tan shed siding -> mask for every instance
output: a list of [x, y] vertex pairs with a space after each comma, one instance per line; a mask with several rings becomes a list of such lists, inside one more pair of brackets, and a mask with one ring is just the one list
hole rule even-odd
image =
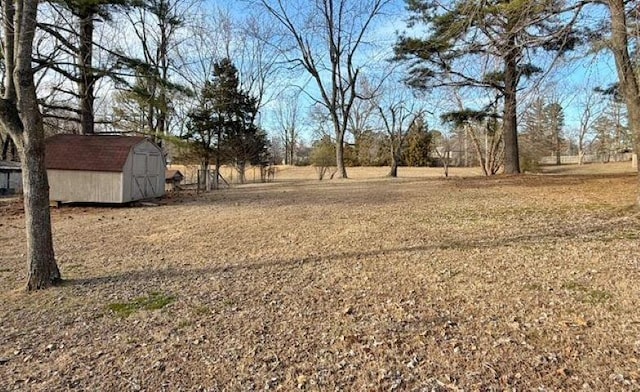
[[123, 203], [122, 173], [118, 172], [106, 172], [47, 169], [50, 186], [50, 199], [54, 201], [71, 202]]
[[132, 157], [133, 155], [131, 151], [130, 151], [126, 161], [123, 168], [122, 177], [122, 187], [123, 191], [122, 196], [123, 202], [129, 202], [133, 200], [132, 197]]

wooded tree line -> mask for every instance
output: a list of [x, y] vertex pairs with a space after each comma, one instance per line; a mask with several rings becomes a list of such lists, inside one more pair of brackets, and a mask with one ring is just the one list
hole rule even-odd
[[[468, 137], [485, 173], [520, 173], [522, 140], [557, 154], [563, 141], [561, 109], [553, 101], [540, 104], [539, 118], [546, 121], [543, 131], [532, 113], [525, 132], [519, 132], [519, 121], [528, 117], [521, 108], [523, 94], [541, 81], [567, 53], [588, 47], [594, 51], [608, 51], [615, 60], [618, 81], [614, 89], [623, 106], [613, 139], [601, 135], [598, 140], [624, 148], [630, 142], [637, 153], [640, 141], [640, 92], [637, 77], [635, 32], [637, 1], [507, 0], [486, 1], [456, 0], [445, 2], [407, 0], [408, 29], [389, 45], [396, 53], [391, 63], [372, 37], [399, 2], [390, 0], [249, 0], [244, 16], [222, 11], [204, 14], [204, 4], [191, 0], [86, 0], [51, 2], [13, 0], [2, 2], [2, 62], [3, 82], [0, 121], [3, 149], [15, 151], [22, 163], [28, 239], [29, 289], [43, 288], [59, 280], [51, 240], [47, 184], [43, 158], [45, 132], [75, 132], [89, 134], [99, 131], [138, 132], [162, 141], [172, 137], [190, 142], [202, 165], [231, 161], [237, 167], [267, 159], [263, 114], [284, 106], [283, 95], [295, 94], [298, 107], [306, 107], [332, 143], [337, 177], [347, 177], [347, 159], [371, 163], [374, 149], [386, 149], [392, 176], [421, 143], [411, 138], [411, 131], [430, 109], [424, 99], [437, 93], [457, 97], [440, 118], [452, 131], [429, 134], [438, 156], [447, 157], [456, 132]], [[293, 110], [283, 110], [279, 119], [268, 123], [279, 135], [290, 163], [301, 132]], [[584, 123], [576, 133], [579, 151], [586, 149], [585, 130], [609, 127], [585, 103]], [[597, 17], [599, 23], [585, 22], [584, 16]]]

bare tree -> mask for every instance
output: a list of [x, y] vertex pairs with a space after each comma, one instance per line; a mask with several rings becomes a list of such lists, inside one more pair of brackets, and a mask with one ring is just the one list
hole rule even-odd
[[435, 147], [434, 149], [443, 166], [443, 169], [445, 178], [448, 178], [450, 161], [451, 161], [452, 144], [450, 135], [438, 131], [434, 131], [433, 140]]
[[27, 289], [32, 290], [46, 288], [59, 282], [61, 277], [54, 254], [49, 206], [49, 189], [44, 160], [44, 129], [35, 86], [32, 64], [33, 45], [38, 11], [39, 0], [17, 0], [2, 2], [2, 20], [3, 24], [2, 49], [5, 73], [3, 97], [0, 101], [0, 126], [9, 133], [16, 145], [21, 160], [27, 241], [28, 282]]
[[136, 82], [133, 86], [119, 95], [119, 105], [116, 111], [126, 121], [131, 122], [135, 131], [152, 134], [158, 143], [168, 133], [173, 112], [172, 98], [186, 90], [183, 86], [175, 82], [175, 75], [182, 64], [177, 63], [177, 48], [183, 41], [187, 31], [188, 21], [192, 16], [198, 0], [146, 0], [138, 7], [125, 15], [137, 39], [130, 49], [129, 58], [137, 57], [140, 52], [142, 56], [139, 62], [130, 60], [135, 71]]
[[278, 34], [275, 28], [264, 15], [251, 14], [245, 18], [231, 23], [234, 42], [232, 42], [234, 50], [231, 54], [231, 58], [235, 59], [242, 81], [242, 88], [257, 98], [258, 111], [275, 98], [278, 92], [273, 87], [280, 82], [278, 75], [282, 68], [280, 51], [283, 46], [282, 39]]
[[279, 59], [281, 44], [272, 23], [264, 20], [264, 16], [250, 14], [242, 18], [237, 17], [227, 10], [218, 8], [211, 13], [204, 13], [190, 22], [190, 39], [178, 48], [180, 58], [184, 66], [180, 71], [180, 76], [186, 80], [192, 90], [196, 91], [202, 88], [213, 72], [214, 63], [225, 58], [232, 59], [236, 65], [242, 81], [242, 88], [258, 99], [258, 110], [260, 110], [276, 96], [270, 92], [277, 90], [272, 88], [278, 81], [277, 73], [282, 68]]
[[[358, 98], [354, 102], [351, 113], [348, 119], [347, 132], [352, 135], [355, 152], [355, 159], [359, 165], [367, 164], [370, 160], [368, 149], [363, 145], [371, 132], [375, 127], [374, 120], [378, 113], [378, 102], [383, 92], [381, 89], [382, 82], [375, 86], [371, 83], [369, 79], [363, 76], [358, 80], [360, 85]], [[381, 80], [386, 80], [387, 75], [384, 75]]]
[[335, 134], [337, 175], [346, 179], [347, 175], [344, 160], [344, 140], [353, 106], [358, 94], [358, 83], [363, 65], [358, 65], [358, 56], [366, 43], [365, 38], [368, 29], [391, 0], [315, 0], [311, 1], [255, 0], [283, 26], [296, 47], [296, 54], [288, 59], [293, 63], [301, 66], [315, 82], [318, 88], [320, 97], [317, 101], [327, 108]]
[[389, 139], [390, 157], [390, 171], [388, 176], [393, 177], [397, 177], [398, 167], [407, 136], [414, 123], [424, 114], [424, 110], [417, 108], [415, 101], [411, 101], [406, 97], [402, 96], [402, 91], [400, 94], [392, 95], [382, 98], [382, 102], [377, 104], [378, 115], [382, 123], [384, 129]]
[[[496, 175], [504, 163], [504, 145], [503, 132], [504, 124], [500, 124], [498, 120], [500, 116], [497, 113], [497, 98], [493, 104], [480, 110], [472, 110], [465, 107], [462, 98], [457, 89], [453, 89], [453, 93], [457, 103], [459, 110], [443, 114], [442, 116], [443, 121], [453, 124], [456, 128], [464, 130], [465, 136], [469, 136], [474, 145], [481, 168], [485, 176]], [[481, 137], [484, 136], [484, 149], [482, 146]]]
[[299, 92], [290, 93], [285, 91], [281, 94], [278, 106], [275, 111], [275, 118], [280, 134], [280, 139], [284, 146], [284, 163], [290, 165], [295, 164], [295, 153], [300, 131], [300, 121]]
[[581, 102], [579, 103], [582, 108], [582, 113], [580, 117], [580, 121], [579, 128], [576, 133], [576, 137], [578, 152], [578, 164], [582, 166], [585, 154], [586, 140], [589, 134], [592, 130], [595, 122], [599, 117], [602, 111], [602, 108], [598, 107], [598, 93], [592, 91], [585, 94], [581, 94]]

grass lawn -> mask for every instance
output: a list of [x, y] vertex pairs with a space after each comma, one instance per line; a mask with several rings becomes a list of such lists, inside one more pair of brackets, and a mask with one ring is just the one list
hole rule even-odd
[[241, 185], [200, 196], [185, 193], [168, 199], [156, 207], [66, 207], [52, 210], [56, 255], [66, 284], [46, 291], [25, 293], [24, 218], [17, 203], [0, 202], [0, 391], [129, 391], [351, 390], [355, 391], [556, 390], [640, 390], [640, 213], [634, 206], [638, 179], [627, 163], [554, 168], [541, 175], [480, 177], [477, 170], [452, 170], [453, 177], [444, 180], [439, 169], [400, 169], [400, 179], [384, 178], [385, 169], [351, 168], [349, 180], [316, 181], [310, 168], [281, 168], [273, 183]]

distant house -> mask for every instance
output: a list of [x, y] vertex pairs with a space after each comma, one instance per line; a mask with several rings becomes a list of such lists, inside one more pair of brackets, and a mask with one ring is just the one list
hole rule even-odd
[[7, 195], [11, 194], [20, 193], [22, 190], [21, 165], [18, 162], [6, 161], [0, 161], [0, 195]]
[[50, 188], [50, 200], [57, 202], [125, 203], [137, 200], [159, 197], [164, 195], [165, 171], [165, 163], [160, 147], [143, 137], [104, 135], [56, 135], [46, 140], [45, 160]]

